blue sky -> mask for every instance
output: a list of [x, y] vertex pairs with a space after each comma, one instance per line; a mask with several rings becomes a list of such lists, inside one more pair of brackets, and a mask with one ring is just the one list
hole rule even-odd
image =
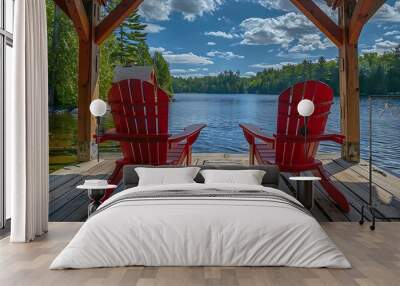
[[[214, 75], [225, 70], [239, 70], [242, 75], [252, 75], [266, 67], [273, 67], [278, 68], [285, 63], [296, 63], [306, 59], [316, 59], [321, 56], [331, 59], [336, 57], [338, 52], [331, 42], [322, 34], [287, 0], [145, 0], [140, 7], [140, 13], [144, 22], [148, 24], [148, 41], [151, 51], [161, 51], [170, 64], [172, 72], [175, 76], [195, 76]], [[359, 45], [360, 53], [373, 52], [383, 53], [400, 43], [400, 0], [388, 0], [364, 29]], [[336, 18], [337, 14], [324, 5], [322, 0], [315, 0], [331, 17]]]

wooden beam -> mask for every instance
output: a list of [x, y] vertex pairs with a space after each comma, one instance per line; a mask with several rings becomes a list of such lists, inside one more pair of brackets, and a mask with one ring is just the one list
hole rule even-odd
[[357, 43], [362, 30], [364, 26], [368, 21], [385, 2], [385, 0], [359, 0], [357, 3], [351, 19], [350, 25], [349, 36], [349, 43], [353, 44]]
[[99, 45], [112, 33], [114, 29], [120, 25], [134, 10], [136, 10], [143, 1], [144, 0], [122, 0], [118, 6], [106, 16], [96, 28], [95, 42]]
[[99, 65], [100, 61], [99, 56], [99, 46], [94, 42], [95, 28], [100, 18], [100, 8], [98, 0], [85, 0], [86, 15], [88, 15], [89, 27], [89, 38], [87, 42], [82, 39], [79, 40], [78, 81], [78, 118], [77, 157], [78, 161], [88, 161], [96, 155], [93, 148], [94, 144], [93, 136], [95, 132], [95, 121], [90, 112], [89, 107], [92, 100], [98, 98], [99, 90], [98, 84], [99, 72]]
[[341, 0], [334, 0], [333, 3], [332, 7], [334, 10], [338, 7], [340, 7], [343, 3], [343, 1]]
[[343, 42], [343, 38], [342, 31], [334, 21], [328, 16], [311, 0], [290, 0], [300, 11], [324, 33], [336, 46], [340, 47]]
[[89, 39], [89, 22], [84, 5], [83, 6], [82, 0], [65, 0], [65, 3], [71, 19], [74, 25], [80, 39], [84, 41], [88, 41]]
[[54, 0], [54, 1], [59, 8], [69, 17], [70, 17], [68, 9], [65, 2], [67, 1], [64, 0]]
[[326, 0], [328, 6], [332, 8], [334, 10], [339, 6], [343, 5], [342, 4], [342, 1], [338, 0]]
[[339, 60], [340, 92], [340, 105], [341, 131], [345, 138], [345, 142], [342, 147], [342, 158], [348, 161], [359, 162], [360, 158], [360, 101], [359, 78], [358, 51], [357, 43], [349, 43], [349, 32], [351, 17], [356, 4], [356, 0], [347, 0], [343, 2], [343, 6], [339, 10], [339, 23], [344, 33], [343, 44], [340, 48], [339, 55]]

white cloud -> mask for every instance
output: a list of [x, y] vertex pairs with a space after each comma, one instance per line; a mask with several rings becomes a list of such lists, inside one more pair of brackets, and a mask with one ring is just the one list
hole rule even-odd
[[396, 40], [400, 40], [400, 35], [398, 35], [394, 37]]
[[231, 19], [225, 16], [221, 16], [223, 17], [218, 17], [217, 20], [221, 22], [221, 21], [227, 24], [231, 24], [233, 23]]
[[[262, 6], [268, 9], [272, 9], [282, 11], [289, 12], [298, 11], [297, 7], [296, 6], [292, 4], [290, 0], [253, 0]], [[337, 18], [337, 10], [338, 9], [334, 10], [327, 5], [326, 0], [313, 0], [315, 4], [317, 4], [327, 15], [336, 20]]]
[[208, 70], [208, 68], [191, 68], [187, 69], [171, 69], [171, 73], [175, 75], [182, 74], [188, 74], [192, 73], [207, 72]]
[[143, 16], [148, 19], [163, 21], [164, 20], [168, 20], [171, 13], [172, 12], [171, 1], [155, 0], [146, 0], [140, 5], [139, 12], [142, 16]]
[[269, 9], [274, 9], [278, 10], [289, 11], [295, 9], [295, 8], [291, 2], [287, 0], [257, 0], [258, 3], [262, 6]]
[[207, 45], [210, 46], [214, 46], [217, 44], [214, 42], [207, 42]]
[[158, 33], [166, 29], [165, 28], [165, 27], [160, 26], [160, 25], [149, 23], [143, 23], [147, 26], [146, 27], [144, 31], [147, 33]]
[[237, 59], [242, 59], [245, 57], [243, 56], [234, 54], [233, 52], [229, 51], [225, 52], [221, 51], [211, 51], [207, 53], [207, 56], [212, 57], [216, 57], [228, 60]]
[[182, 13], [185, 19], [189, 21], [193, 21], [196, 17], [201, 16], [205, 13], [212, 13], [217, 10], [219, 6], [223, 3], [223, 0], [145, 0], [139, 10], [141, 15], [148, 19], [161, 20], [168, 20], [170, 15], [174, 12]]
[[171, 69], [170, 71], [173, 75], [178, 74], [186, 73], [188, 71], [185, 69]]
[[300, 52], [313, 51], [318, 49], [323, 50], [324, 50], [329, 47], [333, 47], [334, 46], [330, 40], [326, 38], [322, 39], [321, 38], [320, 34], [309, 34], [305, 35], [302, 35], [297, 44], [289, 49], [289, 52]]
[[170, 52], [166, 51], [166, 49], [162, 47], [149, 47], [149, 50], [150, 54], [155, 54], [153, 53], [157, 52], [165, 54], [163, 53], [168, 53]]
[[251, 71], [247, 71], [249, 72], [245, 72], [242, 76], [243, 77], [251, 77], [256, 76], [256, 73]]
[[221, 31], [212, 31], [208, 32], [203, 33], [208, 36], [220, 37], [222, 38], [231, 39], [239, 37], [239, 35], [230, 33], [228, 33]]
[[400, 0], [397, 0], [392, 6], [388, 4], [383, 4], [383, 5], [378, 11], [373, 18], [373, 20], [387, 22], [400, 22]]
[[292, 65], [297, 63], [291, 62], [280, 62], [282, 63], [273, 64], [263, 63], [250, 65], [250, 67], [264, 69], [275, 69], [277, 70], [282, 69], [283, 66], [288, 65]]
[[386, 36], [400, 35], [400, 31], [396, 30], [391, 31], [387, 32], [383, 35]]
[[209, 74], [199, 73], [194, 73], [192, 74], [174, 74], [173, 76], [177, 78], [200, 78], [204, 77], [209, 76]]
[[182, 53], [178, 54], [171, 51], [169, 51], [162, 47], [149, 47], [149, 50], [150, 54], [154, 54], [156, 52], [162, 53], [167, 62], [171, 64], [189, 64], [202, 65], [206, 65], [213, 64], [213, 61], [206, 57], [198, 56], [191, 52], [187, 53]]
[[278, 57], [292, 59], [305, 59], [318, 57], [317, 55], [313, 55], [308, 53], [292, 52], [286, 52], [281, 50], [277, 55]]
[[171, 53], [163, 54], [166, 61], [170, 63], [171, 64], [190, 64], [205, 65], [209, 65], [214, 63], [213, 61], [206, 57], [198, 56], [191, 52], [187, 53], [175, 54]]
[[243, 21], [240, 25], [244, 32], [243, 39], [240, 43], [247, 45], [264, 45], [277, 44], [286, 48], [297, 39], [305, 35], [316, 33], [316, 28], [306, 17], [298, 13], [291, 12], [274, 18], [249, 18]]
[[399, 46], [399, 42], [395, 42], [387, 40], [378, 39], [372, 47], [364, 49], [360, 52], [365, 53], [375, 53], [382, 54], [384, 53], [392, 50]]

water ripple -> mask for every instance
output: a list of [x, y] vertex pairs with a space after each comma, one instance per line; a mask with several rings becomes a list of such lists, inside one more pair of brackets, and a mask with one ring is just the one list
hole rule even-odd
[[[238, 125], [243, 122], [254, 123], [270, 133], [274, 133], [276, 129], [276, 114], [278, 95], [265, 95], [237, 94], [233, 95], [207, 94], [177, 94], [175, 102], [171, 104], [170, 115], [170, 129], [172, 133], [178, 132], [187, 125], [200, 122], [209, 125], [204, 130], [194, 146], [194, 152], [218, 152], [241, 153], [248, 151], [248, 146]], [[373, 131], [373, 145], [375, 164], [400, 175], [400, 115], [389, 112], [385, 112], [381, 118], [380, 115], [386, 100], [375, 100], [373, 118], [374, 122]], [[368, 102], [367, 98], [362, 98], [360, 107], [361, 123], [361, 158], [368, 159]], [[336, 97], [328, 123], [328, 131], [333, 132], [340, 130], [339, 99]], [[320, 148], [321, 151], [334, 152], [340, 152], [340, 147], [335, 144], [323, 143]], [[400, 100], [392, 100], [391, 104], [400, 106]]]

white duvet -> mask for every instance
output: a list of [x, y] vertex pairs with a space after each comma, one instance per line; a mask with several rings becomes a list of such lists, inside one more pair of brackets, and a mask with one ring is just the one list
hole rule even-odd
[[117, 199], [131, 192], [174, 190], [202, 190], [212, 188], [223, 190], [263, 190], [285, 196], [291, 200], [295, 199], [278, 190], [259, 186], [224, 184], [183, 184], [132, 188], [115, 195], [104, 203], [99, 209], [110, 206], [87, 220], [68, 245], [51, 264], [50, 269], [106, 267], [135, 265], [156, 266], [279, 266], [349, 268], [350, 264], [327, 235], [314, 218], [291, 206], [258, 199], [234, 198], [188, 198], [182, 199], [168, 198], [121, 202], [111, 206]]

